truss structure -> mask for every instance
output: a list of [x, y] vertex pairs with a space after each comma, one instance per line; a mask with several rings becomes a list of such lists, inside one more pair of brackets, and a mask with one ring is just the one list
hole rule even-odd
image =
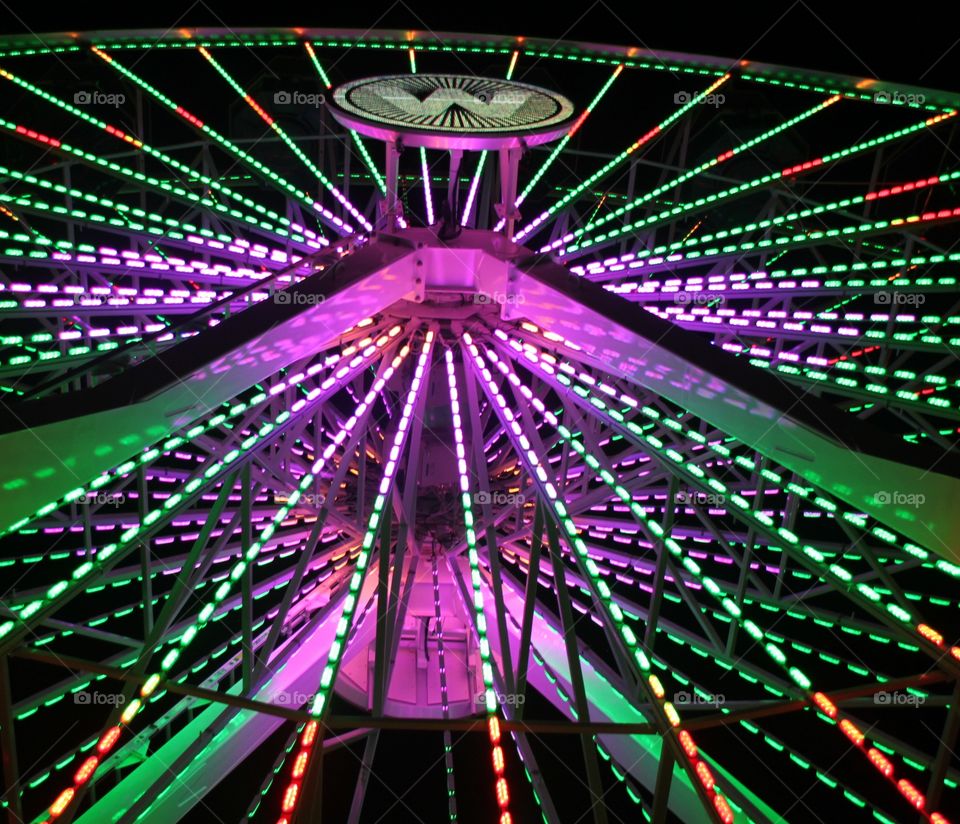
[[[427, 734], [445, 791], [415, 814], [426, 820], [667, 821], [957, 820], [958, 578], [960, 574], [957, 442], [960, 407], [955, 94], [758, 64], [526, 38], [301, 29], [50, 34], [41, 45], [0, 38], [3, 162], [0, 168], [0, 744], [8, 821], [375, 821], [413, 803], [403, 796], [374, 815], [368, 793], [391, 774], [376, 760], [388, 737]], [[577, 118], [550, 144], [467, 151], [377, 142], [339, 124], [325, 109], [335, 82], [429, 68], [554, 86], [575, 101]], [[483, 738], [483, 757], [470, 764], [456, 753], [468, 737]], [[487, 808], [463, 804], [478, 782]], [[579, 761], [557, 764], [558, 740]]]

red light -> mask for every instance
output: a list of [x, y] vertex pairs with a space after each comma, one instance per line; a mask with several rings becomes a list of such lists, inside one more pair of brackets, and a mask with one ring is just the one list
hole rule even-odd
[[892, 764], [884, 755], [874, 748], [870, 748], [867, 753], [870, 760], [884, 776], [889, 777], [893, 775], [894, 769]]
[[39, 142], [47, 144], [55, 148], [61, 147], [61, 142], [58, 140], [39, 133], [33, 130], [17, 125], [15, 131], [19, 134], [26, 136]]
[[71, 787], [62, 792], [51, 806], [49, 810], [52, 817], [57, 817], [63, 813], [69, 805], [75, 794], [75, 790]]
[[294, 782], [288, 786], [284, 794], [282, 805], [282, 811], [286, 813], [292, 811], [295, 807], [300, 787], [299, 783]]
[[298, 755], [294, 763], [292, 771], [292, 777], [296, 779], [301, 778], [305, 770], [309, 756], [309, 751], [303, 749]]
[[691, 760], [696, 758], [698, 755], [698, 749], [691, 735], [686, 731], [681, 731], [679, 734], [679, 740], [686, 754]]
[[909, 802], [913, 806], [918, 810], [922, 810], [925, 804], [925, 798], [907, 779], [901, 779], [897, 784], [900, 791]]
[[821, 692], [816, 692], [813, 697], [816, 704], [824, 713], [826, 715], [831, 718], [836, 718], [837, 714], [837, 708], [829, 698]]
[[656, 126], [640, 138], [627, 149], [627, 155], [631, 153], [661, 132], [661, 127]]
[[930, 819], [933, 824], [949, 824], [949, 820], [939, 813], [933, 812]]
[[715, 782], [709, 767], [702, 761], [698, 761], [695, 768], [698, 778], [705, 789], [709, 791], [713, 789]]
[[734, 820], [734, 815], [724, 797], [720, 795], [715, 795], [713, 802], [716, 810], [723, 824], [733, 824]]
[[195, 126], [202, 129], [204, 125], [201, 120], [190, 113], [181, 106], [178, 105], [175, 110], [179, 114]]
[[932, 126], [946, 119], [954, 116], [957, 114], [957, 110], [953, 110], [953, 111], [934, 116], [925, 121], [925, 126]]
[[781, 176], [786, 177], [802, 172], [823, 164], [822, 158], [818, 158], [814, 160], [805, 162], [785, 169], [781, 172]]
[[917, 628], [918, 632], [934, 644], [942, 647], [944, 642], [943, 637], [940, 633], [925, 624], [920, 624]]
[[318, 725], [316, 721], [310, 721], [306, 726], [302, 736], [301, 743], [303, 747], [308, 747], [312, 745], [314, 741]]
[[89, 756], [83, 763], [74, 776], [74, 783], [78, 785], [86, 782], [94, 773], [99, 763], [99, 758], [96, 756]]
[[509, 811], [504, 811], [500, 817], [499, 824], [512, 824], [512, 817]]
[[503, 774], [504, 769], [504, 758], [502, 748], [499, 746], [494, 746], [492, 753], [493, 767], [495, 772], [498, 776]]
[[97, 746], [98, 752], [102, 755], [108, 752], [115, 744], [121, 733], [121, 726], [114, 726], [103, 734]]
[[496, 787], [495, 787], [498, 804], [502, 808], [507, 806], [509, 802], [509, 794], [507, 782], [504, 778], [499, 778], [496, 783]]
[[840, 722], [840, 728], [849, 739], [859, 746], [863, 743], [865, 737], [861, 731], [851, 722], [847, 719], [845, 719]]
[[499, 744], [501, 737], [500, 727], [498, 719], [496, 716], [490, 716], [488, 720], [488, 726], [490, 739], [493, 744]]

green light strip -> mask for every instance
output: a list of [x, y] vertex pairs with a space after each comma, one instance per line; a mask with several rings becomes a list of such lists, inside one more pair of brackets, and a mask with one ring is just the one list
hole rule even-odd
[[[599, 219], [571, 232], [574, 237], [579, 237], [613, 220], [631, 210], [647, 202], [735, 156], [752, 149], [826, 109], [838, 101], [838, 97], [834, 96], [758, 135], [741, 143], [718, 157], [714, 157], [640, 196]], [[628, 230], [624, 228], [599, 237], [579, 246], [572, 246], [565, 248], [565, 253], [588, 246]], [[778, 173], [769, 177], [773, 179], [780, 177]]]
[[[231, 188], [208, 176], [196, 171], [187, 165], [142, 141], [125, 136], [121, 138], [130, 145], [157, 159], [161, 162], [193, 180], [201, 183], [231, 199], [238, 201], [255, 212], [286, 227], [290, 227], [291, 223], [287, 218], [241, 194], [234, 192]], [[77, 118], [109, 133], [114, 128], [102, 120], [51, 94], [7, 71], [0, 69], [0, 76], [5, 77], [17, 85]]]
[[242, 149], [218, 131], [204, 122], [200, 122], [172, 100], [131, 70], [123, 66], [112, 57], [94, 49], [110, 66], [133, 83], [147, 92], [155, 99], [195, 126], [200, 131], [212, 139], [232, 155], [313, 212], [317, 212], [326, 219], [339, 231], [344, 231], [341, 220], [333, 221], [334, 215], [315, 201], [308, 193], [296, 187], [280, 175]]
[[[621, 228], [612, 229], [604, 234], [564, 250], [566, 254], [575, 248], [581, 250], [595, 245], [606, 240], [646, 227], [665, 222], [677, 215], [692, 212], [704, 206], [712, 207], [719, 202], [767, 185], [784, 177], [784, 169], [755, 178], [722, 191], [680, 204], [652, 216], [635, 221]], [[948, 117], [929, 119], [850, 146], [822, 156], [816, 164], [812, 162], [810, 168], [818, 168], [838, 160], [843, 160], [931, 127]], [[614, 219], [628, 212], [637, 203], [631, 202], [603, 218], [603, 222]], [[565, 236], [563, 242], [580, 237], [598, 224], [577, 229]], [[667, 191], [662, 186], [653, 192]]]

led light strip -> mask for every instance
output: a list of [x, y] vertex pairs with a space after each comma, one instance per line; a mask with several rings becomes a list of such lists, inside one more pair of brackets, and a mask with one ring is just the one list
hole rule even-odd
[[[382, 196], [386, 196], [386, 185], [366, 147], [361, 137], [357, 131], [351, 128], [349, 131], [363, 160], [371, 173]], [[320, 78], [326, 89], [332, 89], [332, 84], [321, 64], [312, 45], [309, 41], [305, 41], [304, 46]]]
[[[495, 405], [494, 410], [515, 437], [531, 470], [531, 474], [535, 475], [565, 533], [565, 541], [574, 550], [599, 604], [615, 627], [641, 673], [640, 683], [655, 711], [659, 726], [665, 730], [664, 737], [669, 737], [683, 752], [687, 752], [683, 742], [694, 739], [687, 733], [681, 736], [676, 729], [682, 722], [674, 705], [665, 699], [665, 691], [660, 680], [650, 672], [651, 664], [639, 641], [626, 622], [623, 612], [613, 600], [610, 588], [599, 576], [599, 568], [589, 556], [587, 548], [565, 506], [542, 465], [539, 457], [524, 434], [521, 425], [511, 410], [487, 367], [484, 359], [469, 333], [464, 333], [463, 339], [479, 374]], [[733, 813], [723, 796], [719, 794], [709, 768], [701, 762], [694, 762], [689, 756], [681, 761], [702, 798], [709, 816], [726, 824], [734, 821]]]
[[736, 256], [762, 249], [773, 249], [787, 247], [795, 249], [818, 244], [827, 239], [856, 239], [872, 233], [880, 233], [916, 224], [921, 224], [960, 217], [960, 206], [939, 210], [846, 226], [841, 229], [812, 230], [793, 235], [769, 238], [684, 253], [670, 250], [677, 248], [687, 248], [684, 243], [666, 245], [637, 253], [631, 268], [646, 268], [649, 272], [673, 268], [679, 264], [696, 264], [714, 257]]
[[110, 55], [93, 45], [91, 50], [118, 72], [201, 132], [212, 139], [227, 151], [266, 178], [309, 209], [318, 213], [332, 224], [338, 231], [349, 233], [354, 230], [321, 204], [249, 154], [215, 129], [176, 103], [130, 69], [123, 66]]
[[[334, 366], [345, 358], [351, 358], [372, 344], [375, 351], [380, 351], [401, 332], [401, 326], [395, 325], [374, 341], [366, 338], [326, 358], [321, 363], [315, 364], [305, 371], [278, 382], [266, 393], [258, 393], [245, 402], [238, 402], [230, 406], [227, 412], [218, 414], [206, 421], [194, 425], [181, 436], [170, 438], [161, 445], [145, 449], [137, 458], [132, 459], [101, 475], [87, 485], [76, 488], [39, 508], [35, 513], [16, 522], [0, 532], [0, 537], [19, 530], [31, 522], [47, 515], [85, 495], [94, 495], [105, 486], [131, 473], [138, 467], [147, 465], [157, 457], [192, 441], [202, 434], [218, 427], [290, 387], [300, 386], [323, 369]], [[343, 379], [343, 375], [332, 374], [322, 381], [318, 388], [307, 395], [308, 400], [316, 391], [326, 391]], [[0, 625], [0, 637], [6, 634]]]
[[[800, 541], [791, 531], [783, 527], [775, 529], [771, 518], [759, 511], [753, 512], [749, 504], [740, 494], [729, 495], [727, 486], [715, 478], [711, 478], [696, 464], [688, 463], [683, 466], [695, 477], [693, 482], [726, 496], [740, 513], [757, 522], [753, 526], [761, 531], [779, 536], [795, 549], [805, 565], [813, 565], [822, 578], [849, 590], [854, 576], [837, 562], [830, 563], [824, 554]], [[876, 605], [908, 627], [921, 639], [950, 655], [954, 660], [960, 660], [960, 646], [947, 646], [941, 633], [926, 624], [918, 623], [910, 613], [892, 600], [885, 602], [880, 592], [864, 582], [855, 584], [856, 593]], [[642, 440], [645, 446], [663, 454], [675, 463], [682, 463], [682, 457], [672, 449], [665, 448], [660, 440], [647, 435], [633, 422], [626, 422], [622, 414], [611, 409], [596, 395], [587, 390], [584, 394], [591, 404], [610, 418], [614, 426]], [[930, 553], [910, 541], [899, 547], [895, 533], [879, 525], [869, 530], [870, 534], [916, 558], [927, 560]], [[811, 501], [826, 513], [834, 515], [839, 508], [825, 495], [817, 495]], [[866, 519], [862, 514], [841, 510], [841, 517], [867, 532]], [[711, 446], [688, 430], [686, 437], [722, 456], [729, 456], [729, 450], [716, 444]], [[654, 412], [622, 392], [619, 397], [627, 406], [659, 419]], [[936, 562], [936, 568], [953, 577], [960, 575], [960, 567], [941, 559]], [[764, 477], [783, 488], [783, 478], [770, 470], [760, 470]], [[750, 471], [757, 471], [754, 462], [740, 456], [734, 461]], [[809, 496], [804, 488], [794, 484], [786, 484], [791, 491], [809, 501]], [[569, 375], [577, 373], [574, 368], [563, 362], [558, 369]], [[552, 373], [529, 355], [525, 348], [524, 355], [548, 375]], [[683, 434], [684, 428], [679, 426], [672, 430]], [[617, 391], [611, 389], [611, 397], [618, 397]]]
[[[529, 194], [577, 132], [594, 109], [625, 68], [624, 64], [620, 63], [615, 68], [612, 74], [563, 137], [557, 144], [512, 205], [514, 209], [518, 208], [525, 200]], [[499, 233], [506, 221], [502, 217], [493, 230]]]
[[[465, 204], [461, 221], [461, 225], [466, 226], [469, 221], [479, 184], [480, 179], [485, 163], [488, 154], [488, 150], [484, 149], [479, 154], [477, 166], [468, 191], [468, 196]], [[519, 50], [514, 50], [512, 54], [506, 76], [507, 81], [511, 79], [519, 56]]]
[[[957, 115], [956, 110], [949, 113], [929, 118], [912, 125], [790, 167], [751, 180], [720, 192], [677, 205], [667, 210], [619, 228], [612, 229], [602, 235], [578, 243], [575, 248], [579, 251], [643, 227], [663, 222], [679, 214], [694, 211], [704, 206], [713, 206], [719, 202], [764, 186], [784, 178], [793, 177], [832, 162], [845, 159], [934, 126]], [[580, 237], [600, 222], [573, 231], [542, 248], [542, 252], [554, 250]], [[623, 206], [603, 218], [602, 222], [612, 220], [631, 210], [638, 203], [634, 201]], [[648, 195], [641, 196], [647, 199], [666, 190], [661, 186]], [[752, 146], [757, 141], [772, 135], [768, 132], [751, 141]], [[687, 176], [681, 176], [673, 182], [683, 182]], [[714, 161], [708, 161], [708, 165], [715, 165]], [[572, 247], [563, 251], [569, 253]]]
[[198, 51], [216, 70], [221, 76], [265, 123], [269, 126], [314, 175], [331, 193], [340, 204], [350, 212], [366, 231], [372, 231], [372, 225], [307, 156], [296, 144], [283, 128], [249, 95], [213, 56], [204, 46], [197, 46]]
[[[425, 147], [420, 146], [419, 150], [426, 211], [427, 215], [427, 225], [433, 225], [435, 218], [430, 183], [430, 179]], [[414, 47], [409, 47], [408, 54], [411, 74], [417, 74], [416, 55]]]
[[465, 526], [465, 537], [470, 568], [473, 597], [472, 604], [474, 611], [482, 665], [481, 669], [484, 686], [488, 733], [492, 749], [492, 761], [495, 777], [494, 789], [499, 811], [499, 824], [513, 824], [509, 809], [510, 793], [505, 774], [505, 762], [498, 715], [498, 701], [494, 681], [492, 656], [488, 637], [476, 536], [462, 426], [459, 397], [455, 373], [452, 349], [446, 349], [445, 356], [450, 404], [452, 416], [460, 491], [460, 497]]
[[518, 232], [514, 238], [515, 242], [521, 241], [558, 211], [569, 203], [655, 137], [664, 132], [690, 110], [695, 108], [705, 98], [730, 79], [731, 75], [727, 73], [715, 81], [703, 91], [694, 96], [672, 114], [641, 136], [631, 145], [591, 175]]
[[[239, 580], [249, 565], [255, 562], [264, 546], [297, 503], [304, 492], [308, 490], [331, 456], [349, 435], [370, 403], [362, 408], [358, 406], [351, 418], [343, 425], [311, 469], [303, 475], [298, 486], [276, 513], [270, 524], [261, 531], [242, 558], [233, 564], [230, 572], [201, 611], [192, 625], [181, 636], [178, 647], [171, 650], [162, 659], [159, 672], [153, 672], [141, 687], [140, 697], [127, 704], [120, 718], [121, 723], [112, 727], [102, 735], [97, 747], [98, 753], [87, 760], [75, 776], [74, 786], [64, 790], [48, 810], [52, 819], [60, 816], [70, 805], [79, 787], [87, 782], [94, 775], [104, 756], [113, 748], [120, 736], [124, 726], [128, 726], [147, 704], [153, 692], [196, 636], [211, 620], [217, 608], [230, 593], [235, 582]], [[371, 403], [409, 352], [409, 346], [404, 346], [384, 372], [375, 382], [367, 396]], [[259, 438], [255, 435], [244, 442], [242, 449], [249, 450]], [[275, 425], [267, 424], [261, 430], [271, 431]], [[151, 513], [142, 520], [144, 524], [150, 523]], [[277, 422], [291, 414], [284, 411]], [[225, 462], [226, 456], [212, 466]], [[205, 478], [213, 474], [206, 470]], [[131, 531], [137, 533], [135, 526]], [[233, 450], [239, 455], [240, 450]]]
[[[570, 431], [490, 348], [485, 348], [486, 355], [529, 402], [557, 432], [560, 438], [575, 451], [630, 511], [636, 521], [643, 526], [648, 534], [662, 540], [663, 544], [682, 565], [723, 608], [764, 650], [773, 661], [779, 665], [810, 702], [822, 709], [832, 720], [838, 716], [836, 708], [823, 693], [816, 690], [808, 676], [799, 668], [791, 665], [781, 647], [770, 641], [765, 641], [766, 631], [751, 620], [743, 618], [740, 608], [724, 594], [716, 581], [704, 574], [695, 560], [671, 537], [664, 538], [662, 526], [648, 519], [642, 507], [632, 499], [632, 495], [583, 445]], [[840, 730], [864, 752], [873, 766], [896, 786], [909, 802], [922, 809], [922, 803], [917, 804], [916, 791], [907, 780], [896, 781], [892, 764], [884, 758], [880, 763], [877, 750], [867, 750], [863, 745], [864, 738], [852, 721], [845, 719], [839, 723]], [[920, 625], [920, 634], [942, 647], [944, 638], [926, 625]], [[590, 403], [609, 415], [613, 411], [591, 394]], [[939, 813], [924, 813], [929, 820], [944, 824], [947, 820]], [[722, 494], [719, 481], [709, 486]], [[691, 740], [688, 755], [697, 751]], [[644, 441], [650, 443], [652, 436], [641, 436]], [[832, 707], [832, 716], [824, 707]], [[695, 465], [687, 463], [687, 469]]]
[[[264, 423], [257, 432], [244, 440], [241, 445], [196, 471], [189, 482], [185, 483], [182, 490], [166, 499], [162, 507], [154, 509], [144, 515], [140, 524], [127, 529], [121, 534], [119, 543], [112, 543], [99, 551], [94, 561], [87, 561], [76, 568], [68, 579], [61, 580], [48, 589], [44, 596], [33, 601], [17, 614], [17, 620], [8, 620], [0, 625], [0, 639], [5, 638], [21, 623], [20, 633], [31, 626], [26, 622], [42, 609], [49, 608], [68, 588], [85, 589], [94, 575], [110, 568], [104, 562], [116, 563], [123, 554], [139, 543], [145, 530], [158, 522], [172, 510], [194, 495], [206, 482], [227, 470], [243, 453], [250, 450], [291, 417], [291, 411], [285, 411], [273, 421]], [[369, 346], [310, 393], [313, 397], [308, 399], [311, 403], [324, 396], [324, 391], [334, 390], [351, 375], [366, 367], [368, 358], [377, 352], [377, 347]], [[84, 493], [79, 487], [67, 494], [63, 499], [70, 503]], [[157, 457], [161, 451], [155, 447], [140, 457], [140, 462]], [[305, 397], [291, 406], [293, 414], [301, 411], [309, 401]], [[38, 510], [41, 517], [56, 508], [55, 501]], [[195, 436], [194, 430], [186, 432], [188, 440]], [[98, 481], [94, 481], [90, 489], [99, 488]], [[126, 464], [117, 469], [133, 469]]]
[[[432, 565], [432, 576], [434, 603], [434, 612], [436, 623], [437, 644], [441, 702], [443, 717], [449, 720], [449, 701], [444, 643], [443, 638], [438, 566], [435, 554], [431, 559]], [[448, 798], [448, 820], [454, 824], [458, 821], [454, 782], [454, 770], [450, 730], [445, 730], [443, 735], [444, 757]]]
[[167, 154], [86, 112], [47, 92], [6, 70], [0, 68], [0, 76], [59, 108], [117, 138], [138, 150], [155, 158], [171, 168], [193, 180], [203, 184], [227, 197], [238, 201], [259, 214], [285, 226], [291, 225], [289, 219], [266, 207], [256, 203], [249, 198], [234, 191], [229, 187], [210, 177], [197, 171]]
[[[316, 718], [305, 727], [291, 773], [291, 777], [283, 793], [281, 804], [282, 815], [276, 824], [289, 824], [301, 794], [302, 780], [307, 770], [318, 728], [324, 716], [328, 698], [337, 674], [351, 629], [360, 591], [366, 576], [370, 556], [381, 522], [382, 511], [388, 500], [404, 446], [407, 432], [420, 391], [427, 379], [434, 333], [432, 329], [427, 332], [390, 450], [367, 527], [348, 587], [348, 591], [341, 616], [337, 624], [335, 640], [331, 644], [317, 690], [308, 711]], [[374, 383], [348, 424], [351, 429], [361, 413], [375, 401], [389, 376]], [[338, 444], [331, 444], [325, 451], [322, 460], [326, 460]], [[396, 358], [391, 366], [391, 372], [400, 365]], [[380, 564], [389, 563], [388, 558], [381, 557]], [[401, 354], [405, 356], [410, 347], [406, 347]], [[301, 484], [302, 490], [309, 487]]]
[[267, 232], [274, 236], [292, 239], [318, 248], [322, 248], [324, 239], [307, 229], [282, 219], [297, 232], [302, 232], [304, 237], [291, 233], [287, 230], [222, 204], [208, 197], [199, 195], [179, 186], [129, 168], [79, 148], [60, 141], [0, 117], [0, 128], [61, 152], [77, 157], [86, 162], [141, 185], [146, 185], [157, 189], [167, 196], [174, 195], [194, 206], [201, 205], [223, 215], [226, 219], [245, 223], [260, 231]]
[[[835, 95], [811, 108], [748, 140], [686, 171], [675, 178], [636, 198], [623, 206], [559, 239], [549, 246], [551, 250], [557, 248], [572, 239], [577, 238], [615, 219], [621, 215], [651, 200], [681, 184], [747, 151], [789, 129], [803, 121], [821, 112], [842, 99], [840, 95]], [[572, 246], [564, 251], [568, 253], [574, 250]]]
[[[917, 180], [903, 185], [877, 190], [810, 208], [800, 210], [779, 216], [725, 229], [640, 251], [630, 258], [637, 261], [650, 256], [659, 255], [695, 248], [707, 243], [761, 230], [765, 230], [817, 216], [839, 211], [862, 204], [953, 181], [960, 179], [960, 170]], [[803, 233], [792, 236], [794, 240], [804, 237]]]
[[[648, 448], [661, 449], [634, 422], [626, 422], [621, 413], [611, 410], [592, 387], [597, 386], [604, 395], [618, 400], [647, 417], [667, 425], [659, 414], [630, 395], [597, 382], [584, 372], [565, 362], [556, 367], [546, 363], [543, 354], [524, 342], [511, 341], [501, 330], [495, 330], [494, 335], [536, 366], [546, 377], [555, 376], [562, 384], [575, 378], [585, 387], [576, 394], [590, 398], [591, 405], [611, 416], [613, 426], [644, 440]], [[900, 544], [895, 533], [880, 524], [868, 530], [865, 516], [839, 505], [822, 490], [811, 499], [805, 487], [784, 482], [781, 476], [769, 469], [759, 470], [767, 480], [800, 496], [828, 515], [841, 517], [846, 521], [910, 556], [925, 561], [931, 557], [928, 551], [909, 541]], [[759, 471], [752, 460], [741, 455], [731, 459], [731, 452], [726, 446], [708, 443], [701, 434], [675, 423], [667, 427], [699, 447], [711, 451], [724, 461], [731, 461], [751, 472]], [[944, 559], [938, 559], [933, 566], [951, 577], [960, 577], [960, 567]], [[844, 585], [853, 579], [852, 573], [835, 563], [819, 574], [837, 574]], [[911, 623], [912, 617], [892, 601], [886, 608], [888, 612], [902, 622]], [[861, 582], [855, 589], [874, 603], [880, 602], [879, 591]], [[807, 564], [812, 560], [819, 565], [826, 565], [826, 555], [815, 550], [812, 556], [805, 546], [803, 550]], [[728, 496], [736, 508], [745, 512], [749, 511], [749, 504], [741, 495]], [[570, 344], [563, 337], [554, 333], [546, 333], [548, 340]], [[797, 538], [790, 533], [777, 532], [779, 537], [795, 543]], [[725, 433], [729, 441], [749, 449], [747, 444]], [[715, 485], [724, 486], [718, 481], [710, 481], [713, 492], [725, 492]], [[771, 529], [770, 518], [760, 521], [761, 528]], [[960, 646], [949, 650], [960, 661]], [[539, 332], [538, 328], [530, 325], [529, 331]], [[668, 450], [667, 455], [677, 462]]]

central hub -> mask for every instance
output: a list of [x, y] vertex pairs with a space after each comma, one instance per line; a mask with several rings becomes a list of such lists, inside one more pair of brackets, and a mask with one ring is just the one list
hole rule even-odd
[[400, 139], [404, 145], [441, 149], [487, 150], [536, 145], [557, 139], [567, 131], [574, 113], [573, 103], [561, 95], [532, 85], [506, 80], [456, 74], [416, 74], [383, 76], [350, 81], [334, 91], [332, 112], [340, 122], [364, 135], [389, 142]]

